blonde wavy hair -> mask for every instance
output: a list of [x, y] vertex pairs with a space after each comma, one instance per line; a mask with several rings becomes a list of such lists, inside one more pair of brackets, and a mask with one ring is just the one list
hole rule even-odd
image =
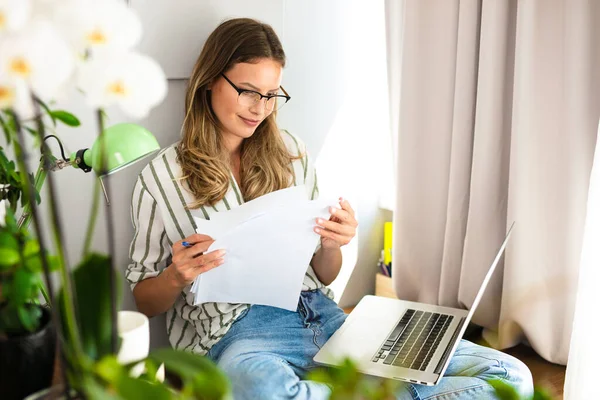
[[[177, 147], [178, 161], [183, 172], [182, 177], [196, 200], [187, 206], [193, 209], [205, 205], [213, 205], [225, 197], [231, 181], [230, 162], [220, 135], [221, 125], [211, 107], [209, 84], [238, 63], [251, 63], [267, 57], [285, 66], [285, 54], [278, 38], [271, 26], [252, 19], [239, 18], [224, 21], [209, 36], [197, 60], [190, 78], [185, 101], [185, 115], [181, 140]], [[273, 191], [289, 187], [292, 182], [293, 176], [291, 161], [300, 157], [289, 153], [282, 139], [276, 123], [276, 112], [273, 112], [259, 125], [252, 136], [244, 140], [242, 145], [240, 171], [241, 181], [240, 190], [245, 201], [251, 200]]]

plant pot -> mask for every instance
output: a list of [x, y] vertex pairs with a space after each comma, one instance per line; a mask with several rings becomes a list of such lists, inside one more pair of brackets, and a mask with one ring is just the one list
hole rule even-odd
[[[51, 387], [37, 392], [28, 396], [23, 400], [63, 400], [67, 398], [64, 386], [62, 385], [56, 385]], [[78, 394], [71, 388], [70, 395], [70, 400], [79, 400], [84, 398]]]
[[49, 309], [37, 305], [33, 306], [42, 308], [42, 316], [40, 329], [36, 332], [19, 336], [13, 336], [6, 338], [0, 338], [0, 391], [3, 400], [20, 400], [32, 393], [49, 387], [52, 381], [56, 347], [56, 333]]

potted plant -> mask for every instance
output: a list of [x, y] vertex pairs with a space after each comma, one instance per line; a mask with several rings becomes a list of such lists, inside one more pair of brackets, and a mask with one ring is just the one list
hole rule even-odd
[[[18, 227], [12, 210], [8, 207], [4, 223], [0, 228], [0, 352], [0, 390], [7, 399], [21, 399], [31, 392], [48, 386], [51, 382], [55, 355], [56, 335], [49, 309], [39, 304], [41, 277], [42, 272], [40, 248], [39, 244], [25, 229]], [[47, 257], [48, 264], [55, 265], [54, 258]]]
[[[42, 281], [42, 265], [39, 242], [25, 229], [17, 223], [15, 216], [20, 204], [21, 208], [27, 206], [26, 196], [23, 195], [24, 182], [33, 181], [33, 177], [22, 173], [17, 169], [14, 161], [5, 153], [4, 148], [0, 147], [0, 355], [0, 392], [9, 399], [21, 399], [30, 392], [47, 386], [51, 381], [52, 377], [56, 343], [56, 335], [49, 309], [40, 304], [40, 293], [45, 294]], [[14, 143], [6, 113], [1, 114], [0, 120], [8, 145]], [[52, 271], [56, 265], [56, 258], [46, 256], [45, 261]], [[36, 185], [31, 184], [34, 201], [39, 202], [39, 197]]]
[[[78, 126], [77, 119], [67, 112], [51, 110], [49, 106], [65, 85], [74, 84], [90, 106], [96, 110], [100, 146], [101, 172], [106, 164], [104, 148], [105, 124], [104, 108], [117, 105], [134, 118], [144, 117], [166, 95], [166, 78], [156, 62], [131, 49], [141, 36], [141, 24], [124, 2], [116, 0], [97, 1], [81, 0], [66, 2], [37, 2], [29, 0], [9, 0], [3, 10], [3, 24], [0, 30], [0, 123], [9, 143], [14, 145], [16, 165], [0, 152], [0, 164], [7, 166], [4, 190], [20, 187], [26, 216], [17, 223], [12, 211], [2, 232], [2, 249], [8, 256], [0, 266], [0, 271], [7, 271], [2, 287], [4, 297], [18, 300], [20, 304], [6, 321], [14, 321], [16, 315], [33, 329], [47, 325], [48, 314], [34, 307], [41, 270], [47, 290], [46, 300], [57, 335], [60, 354], [58, 358], [63, 385], [31, 395], [36, 398], [68, 397], [97, 398], [184, 398], [221, 399], [229, 396], [228, 380], [208, 359], [179, 351], [161, 348], [142, 360], [146, 372], [139, 376], [131, 375], [133, 365], [118, 363], [117, 314], [120, 296], [118, 280], [120, 276], [112, 261], [112, 251], [107, 255], [90, 252], [90, 245], [102, 193], [95, 190], [90, 220], [81, 259], [73, 268], [67, 264], [62, 236], [62, 223], [57, 213], [54, 178], [47, 170], [56, 161], [46, 144], [46, 130], [60, 120], [72, 126]], [[48, 224], [56, 257], [48, 258], [35, 194], [45, 178], [48, 192], [43, 201], [50, 209]], [[32, 156], [41, 158], [41, 168], [34, 178], [25, 161], [32, 155], [26, 144], [32, 140], [36, 145]], [[162, 363], [171, 374], [179, 377], [178, 384], [157, 380], [156, 369]], [[61, 289], [55, 289], [49, 273], [55, 267]], [[109, 244], [112, 239], [112, 215], [109, 210], [107, 217]], [[41, 240], [35, 241], [25, 229], [31, 220], [32, 234]], [[6, 192], [6, 198], [16, 202], [16, 192]], [[63, 154], [63, 161], [69, 164], [80, 156], [67, 160]]]

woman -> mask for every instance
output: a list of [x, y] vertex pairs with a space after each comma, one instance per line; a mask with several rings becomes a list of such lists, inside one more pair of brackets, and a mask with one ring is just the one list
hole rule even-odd
[[[309, 199], [319, 195], [315, 170], [302, 142], [288, 132], [279, 130], [276, 124], [276, 110], [290, 99], [281, 85], [285, 55], [279, 40], [271, 27], [251, 19], [234, 19], [222, 23], [208, 38], [194, 68], [187, 93], [183, 137], [179, 143], [164, 150], [140, 174], [132, 196], [132, 217], [136, 231], [131, 247], [131, 262], [127, 272], [139, 310], [150, 317], [167, 312], [167, 334], [173, 347], [209, 356], [230, 376], [235, 399], [304, 398], [320, 399], [329, 397], [329, 387], [303, 379], [307, 371], [315, 367], [312, 358], [323, 344], [343, 323], [345, 315], [332, 300], [331, 292], [327, 287], [338, 275], [342, 261], [340, 248], [355, 236], [357, 223], [352, 207], [346, 200], [340, 199], [341, 209], [331, 208], [332, 217], [327, 221], [316, 220], [314, 229], [322, 238], [307, 269], [296, 312], [259, 305], [211, 303], [194, 306], [190, 285], [197, 276], [223, 264], [226, 254], [221, 250], [206, 252], [213, 239], [195, 232], [194, 216], [208, 219], [217, 212], [228, 210], [270, 192], [294, 185], [305, 185]], [[466, 398], [492, 397], [493, 390], [487, 382], [492, 378], [505, 378], [525, 392], [531, 391], [531, 378], [525, 366], [510, 356], [463, 341], [452, 361], [446, 376], [437, 387], [408, 386], [398, 393], [398, 398], [422, 398], [451, 393]]]

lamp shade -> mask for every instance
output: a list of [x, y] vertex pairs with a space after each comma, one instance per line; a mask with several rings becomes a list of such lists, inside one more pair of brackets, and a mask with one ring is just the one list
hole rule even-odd
[[[160, 149], [159, 143], [150, 131], [136, 124], [128, 123], [120, 123], [112, 126], [104, 130], [103, 134], [97, 138], [91, 148], [83, 152], [83, 163], [90, 167], [99, 175], [106, 175], [111, 174], [131, 164]], [[106, 154], [103, 169], [103, 150]]]

